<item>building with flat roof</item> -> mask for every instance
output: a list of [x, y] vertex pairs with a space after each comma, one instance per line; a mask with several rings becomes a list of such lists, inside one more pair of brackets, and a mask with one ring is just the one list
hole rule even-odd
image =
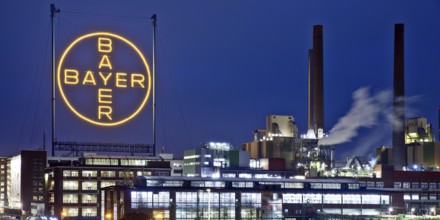
[[[101, 200], [100, 189], [109, 186], [113, 186], [118, 184], [131, 185], [134, 179], [138, 176], [171, 176], [172, 173], [182, 173], [182, 161], [172, 159], [172, 157], [166, 156], [170, 160], [166, 160], [160, 157], [120, 156], [106, 156], [93, 154], [89, 154], [82, 157], [74, 158], [70, 158], [56, 157], [48, 159], [48, 166], [45, 170], [46, 186], [45, 184], [46, 208], [46, 215], [51, 215], [61, 217], [64, 219], [97, 219], [101, 214], [102, 206], [100, 206]], [[178, 172], [173, 172], [177, 170], [181, 170]]]
[[[20, 154], [10, 157], [0, 159], [0, 200], [3, 200], [3, 215], [18, 216], [34, 214], [44, 214], [44, 169], [46, 166], [46, 151], [42, 150], [22, 150]], [[6, 174], [6, 182], [4, 180]]]

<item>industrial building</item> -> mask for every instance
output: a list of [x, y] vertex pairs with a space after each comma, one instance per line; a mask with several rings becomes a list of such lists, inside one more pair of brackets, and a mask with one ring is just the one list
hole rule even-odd
[[186, 177], [163, 177], [151, 176], [139, 178], [134, 187], [120, 186], [113, 186], [101, 189], [104, 210], [101, 215], [102, 220], [109, 216], [119, 218], [126, 213], [136, 213], [145, 217], [164, 219], [270, 219], [309, 218], [321, 219], [338, 218], [347, 218], [351, 216], [362, 219], [369, 218], [379, 218], [399, 214], [405, 214], [409, 216], [420, 215], [436, 215], [439, 210], [438, 201], [440, 197], [440, 172], [395, 171], [391, 165], [384, 171], [388, 173], [382, 178], [308, 178], [304, 179], [297, 176], [290, 178], [229, 178], [225, 176], [218, 178]]
[[46, 166], [46, 151], [42, 150], [22, 150], [20, 154], [10, 157], [0, 159], [0, 170], [1, 174], [0, 189], [0, 197], [2, 201], [3, 215], [15, 216], [28, 215], [32, 213], [39, 214], [44, 214], [44, 170]]
[[[404, 128], [404, 54], [403, 25], [398, 23], [395, 27], [393, 117], [400, 123], [394, 123], [392, 148], [377, 148], [377, 165], [371, 165], [362, 162], [360, 157], [351, 156], [341, 165], [336, 165], [334, 146], [319, 145], [319, 139], [326, 137], [324, 122], [323, 28], [321, 24], [313, 27], [313, 48], [308, 51], [308, 129], [306, 134], [300, 136], [294, 116], [288, 115], [266, 115], [266, 128], [254, 130], [252, 142], [244, 143], [240, 150], [225, 142], [207, 142], [195, 148], [185, 151], [183, 160], [176, 159], [170, 154], [151, 155], [156, 151], [148, 145], [126, 147], [115, 144], [83, 147], [81, 143], [55, 142], [57, 150], [73, 151], [75, 157], [47, 157], [44, 150], [22, 151], [20, 155], [0, 159], [0, 201], [4, 206], [2, 212], [10, 216], [48, 215], [66, 219], [118, 219], [137, 214], [157, 219], [259, 219], [336, 218], [355, 216], [369, 218], [399, 214], [416, 215], [436, 215], [440, 207], [440, 172], [432, 172], [440, 170], [440, 143], [434, 142], [431, 126], [424, 117], [408, 119]], [[80, 151], [97, 151], [101, 149], [115, 149], [119, 152], [139, 153], [142, 149], [145, 156], [99, 155], [95, 153], [85, 153]]]
[[209, 142], [202, 144], [202, 146], [184, 151], [184, 162], [183, 175], [186, 176], [217, 177], [221, 176], [220, 175], [220, 170], [223, 168], [249, 168], [250, 161], [248, 152], [241, 151], [233, 147], [230, 143], [222, 142]]
[[160, 157], [118, 156], [107, 156], [91, 154], [82, 157], [74, 158], [48, 158], [48, 166], [45, 170], [46, 186], [45, 184], [46, 208], [46, 215], [62, 216], [66, 219], [70, 218], [87, 217], [93, 217], [95, 218], [101, 214], [99, 189], [108, 186], [112, 186], [119, 183], [123, 184], [130, 185], [135, 177], [140, 176], [162, 176], [181, 175], [183, 167], [182, 160], [166, 160]]

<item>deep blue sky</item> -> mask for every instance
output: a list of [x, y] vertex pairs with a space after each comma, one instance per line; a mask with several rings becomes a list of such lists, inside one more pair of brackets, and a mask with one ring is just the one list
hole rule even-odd
[[[351, 95], [357, 88], [369, 86], [372, 93], [392, 89], [394, 23], [405, 23], [405, 55], [406, 95], [418, 97], [409, 106], [417, 111], [413, 116], [425, 116], [437, 128], [437, 107], [440, 103], [439, 88], [440, 74], [440, 1], [429, 1], [252, 1], [248, 0], [228, 1], [110, 1], [18, 1], [0, 2], [1, 29], [0, 54], [1, 79], [0, 86], [1, 113], [0, 118], [0, 154], [5, 156], [16, 153], [21, 149], [42, 147], [42, 131], [47, 130], [50, 141], [50, 28], [49, 5], [53, 3], [62, 10], [55, 20], [57, 56], [76, 37], [94, 31], [108, 31], [123, 35], [137, 44], [151, 61], [152, 31], [149, 17], [155, 13], [158, 17], [157, 80], [158, 146], [165, 146], [166, 151], [181, 154], [184, 150], [210, 140], [231, 142], [235, 146], [240, 147], [242, 143], [252, 140], [253, 129], [265, 128], [265, 116], [271, 114], [293, 115], [296, 119], [300, 132], [305, 134], [307, 123], [307, 52], [312, 46], [312, 27], [316, 24], [324, 25], [325, 129], [329, 131], [337, 121], [349, 111], [352, 102]], [[151, 143], [151, 102], [143, 113], [133, 121], [118, 128], [96, 128], [74, 117], [61, 100], [57, 98], [57, 138], [61, 140], [93, 141], [131, 143]], [[390, 130], [379, 126], [361, 129], [360, 136], [339, 147], [338, 153], [341, 158], [347, 150], [360, 145], [373, 149], [381, 145], [390, 145], [391, 136], [377, 138], [373, 141], [369, 138], [375, 131]]]

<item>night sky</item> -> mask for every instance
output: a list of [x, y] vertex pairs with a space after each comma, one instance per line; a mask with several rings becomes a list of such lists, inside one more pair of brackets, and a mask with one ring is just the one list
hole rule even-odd
[[[440, 1], [289, 1], [240, 0], [236, 1], [30, 1], [18, 0], [0, 2], [1, 29], [0, 54], [1, 73], [0, 88], [1, 114], [0, 119], [0, 155], [7, 156], [18, 153], [20, 149], [42, 148], [44, 130], [48, 133], [46, 143], [49, 150], [51, 134], [51, 37], [49, 4], [53, 3], [62, 10], [55, 18], [55, 32], [57, 61], [68, 44], [81, 35], [96, 31], [114, 32], [134, 42], [150, 62], [152, 57], [152, 36], [151, 15], [157, 14], [157, 148], [164, 147], [166, 151], [182, 155], [183, 150], [194, 147], [205, 141], [227, 141], [238, 147], [253, 139], [252, 130], [265, 128], [265, 115], [294, 115], [300, 133], [307, 133], [307, 52], [312, 46], [313, 25], [322, 24], [324, 32], [324, 74], [325, 130], [329, 131], [350, 109], [353, 103], [352, 94], [361, 87], [372, 96], [392, 90], [394, 23], [405, 23], [405, 70], [408, 117], [424, 116], [433, 124], [434, 133], [437, 137], [438, 119], [437, 108], [440, 104], [440, 41]], [[151, 99], [143, 111], [134, 120], [117, 127], [97, 127], [77, 118], [58, 96], [56, 100], [56, 136], [57, 140], [152, 144]], [[335, 145], [340, 159], [360, 148], [363, 155], [371, 155], [375, 147], [391, 145], [391, 126], [378, 116], [377, 120], [357, 130], [357, 134], [346, 143]]]

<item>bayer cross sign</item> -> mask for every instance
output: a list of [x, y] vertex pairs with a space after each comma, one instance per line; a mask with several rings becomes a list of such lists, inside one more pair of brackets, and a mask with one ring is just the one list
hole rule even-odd
[[122, 124], [134, 118], [144, 107], [149, 99], [151, 84], [150, 70], [147, 61], [139, 49], [131, 42], [125, 38], [112, 33], [102, 32], [96, 32], [81, 36], [72, 42], [64, 51], [60, 59], [57, 71], [57, 82], [61, 97], [72, 112], [80, 118], [92, 124], [103, 126], [114, 126]]

